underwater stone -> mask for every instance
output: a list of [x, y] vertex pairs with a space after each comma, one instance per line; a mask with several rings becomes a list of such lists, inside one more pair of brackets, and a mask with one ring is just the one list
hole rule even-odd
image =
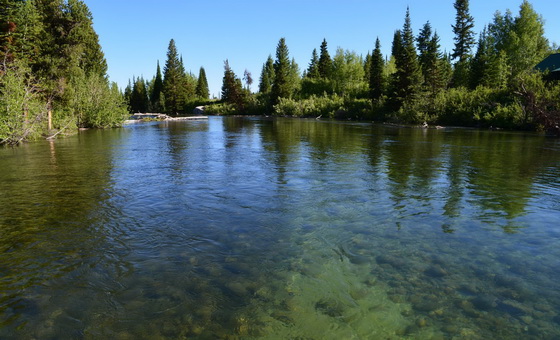
[[378, 255], [376, 258], [376, 262], [381, 265], [382, 264], [388, 264], [396, 268], [397, 268], [401, 267], [405, 265], [405, 261], [399, 258], [393, 256], [383, 255]]
[[423, 272], [426, 274], [426, 275], [437, 278], [442, 277], [448, 275], [447, 271], [446, 271], [439, 265], [433, 265], [429, 267]]
[[490, 295], [480, 295], [471, 300], [472, 305], [476, 308], [483, 311], [487, 311], [492, 309], [496, 307], [496, 298]]

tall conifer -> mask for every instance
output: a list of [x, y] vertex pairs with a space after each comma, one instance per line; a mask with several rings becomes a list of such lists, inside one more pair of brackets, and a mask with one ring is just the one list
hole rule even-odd
[[270, 93], [274, 79], [274, 62], [273, 57], [269, 55], [266, 62], [263, 66], [261, 73], [259, 85], [259, 93]]
[[292, 86], [289, 81], [292, 80], [293, 68], [289, 58], [289, 51], [284, 38], [281, 38], [277, 46], [276, 53], [276, 59], [274, 63], [274, 80], [272, 85], [271, 94], [272, 104], [277, 104], [280, 98], [290, 98], [292, 93]]
[[318, 70], [320, 77], [327, 79], [331, 79], [330, 78], [332, 74], [333, 63], [329, 53], [326, 39], [324, 39], [320, 47], [320, 54], [318, 64]]
[[371, 56], [370, 67], [370, 73], [369, 83], [370, 95], [373, 100], [379, 100], [383, 94], [385, 89], [384, 62], [383, 57], [381, 51], [381, 46], [379, 38], [376, 38], [375, 48]]
[[163, 91], [166, 104], [166, 110], [172, 113], [177, 113], [183, 110], [185, 102], [185, 90], [184, 69], [181, 62], [176, 48], [175, 41], [171, 39], [168, 47], [166, 64], [164, 68]]
[[394, 91], [393, 95], [394, 102], [399, 108], [404, 103], [414, 100], [419, 91], [422, 79], [420, 68], [418, 62], [414, 41], [414, 37], [411, 26], [410, 13], [407, 7], [404, 26], [401, 35], [402, 44], [399, 48], [399, 44], [394, 42], [395, 58], [397, 72], [394, 75]]
[[319, 60], [317, 52], [317, 50], [313, 48], [312, 57], [309, 64], [306, 75], [309, 78], [318, 78], [319, 76], [318, 64]]
[[455, 25], [452, 25], [454, 34], [455, 46], [451, 57], [456, 60], [453, 78], [453, 85], [456, 87], [463, 86], [467, 86], [469, 81], [469, 60], [471, 57], [470, 53], [473, 46], [475, 44], [474, 21], [473, 17], [469, 13], [469, 0], [455, 0], [454, 7], [456, 10], [456, 21]]
[[152, 90], [150, 94], [150, 99], [153, 110], [157, 112], [163, 111], [164, 108], [162, 107], [161, 103], [163, 87], [163, 80], [160, 67], [159, 61], [158, 59], [156, 73], [152, 87]]
[[197, 84], [196, 91], [196, 95], [200, 98], [204, 99], [208, 99], [209, 97], [209, 91], [207, 79], [206, 75], [205, 70], [202, 66], [199, 71], [198, 81]]

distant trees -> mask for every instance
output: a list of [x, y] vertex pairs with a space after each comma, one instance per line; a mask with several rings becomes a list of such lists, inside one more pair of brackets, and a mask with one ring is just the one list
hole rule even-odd
[[269, 55], [266, 62], [263, 65], [260, 78], [259, 87], [259, 93], [266, 94], [270, 92], [272, 88], [272, 84], [274, 80], [275, 76], [274, 67], [274, 62], [273, 57]]
[[199, 71], [198, 81], [197, 83], [196, 90], [196, 96], [202, 99], [208, 99], [209, 97], [209, 90], [208, 83], [205, 70], [202, 66]]
[[231, 68], [228, 60], [225, 60], [224, 65], [224, 72], [222, 90], [222, 100], [227, 103], [232, 104], [240, 111], [244, 108], [244, 96], [241, 79], [239, 79]]

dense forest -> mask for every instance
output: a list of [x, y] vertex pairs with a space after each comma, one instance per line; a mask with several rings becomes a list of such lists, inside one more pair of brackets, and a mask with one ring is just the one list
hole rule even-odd
[[0, 10], [0, 144], [17, 144], [23, 141], [69, 133], [80, 128], [119, 126], [127, 115], [127, 109], [124, 98], [116, 84], [110, 84], [107, 77], [107, 64], [96, 34], [92, 25], [92, 15], [85, 3], [79, 0], [2, 0]]
[[318, 51], [314, 49], [309, 63], [301, 78], [298, 64], [290, 58], [285, 39], [280, 39], [276, 51], [276, 58], [268, 57], [262, 68], [258, 93], [253, 95], [241, 86], [241, 81], [233, 74], [226, 63], [221, 102], [209, 106], [206, 111], [217, 113], [246, 113], [253, 114], [265, 112], [276, 115], [354, 119], [413, 124], [423, 123], [447, 125], [517, 129], [544, 130], [558, 135], [560, 120], [560, 84], [545, 72], [537, 71], [534, 67], [546, 57], [559, 51], [557, 46], [552, 46], [545, 37], [543, 21], [529, 2], [523, 1], [516, 16], [508, 10], [504, 14], [496, 12], [492, 22], [485, 26], [475, 40], [474, 19], [470, 14], [468, 0], [456, 0], [454, 4], [456, 11], [455, 22], [452, 26], [455, 44], [452, 53], [442, 53], [438, 35], [427, 21], [416, 36], [412, 30], [410, 12], [407, 8], [403, 26], [394, 33], [390, 59], [381, 55], [381, 42], [377, 39], [372, 52], [364, 57], [338, 47], [333, 58], [329, 55], [326, 39], [322, 41]]
[[205, 105], [208, 114], [268, 114], [282, 116], [317, 117], [414, 124], [418, 123], [514, 129], [543, 130], [558, 134], [560, 121], [560, 84], [547, 73], [535, 70], [535, 66], [546, 57], [560, 51], [545, 38], [543, 20], [528, 1], [523, 1], [517, 14], [496, 12], [492, 21], [478, 34], [474, 31], [474, 18], [469, 14], [469, 0], [455, 0], [454, 47], [450, 53], [442, 51], [438, 34], [427, 21], [416, 35], [412, 29], [410, 9], [406, 9], [403, 27], [395, 30], [390, 56], [382, 56], [380, 39], [375, 40], [372, 51], [365, 56], [339, 47], [331, 58], [326, 39], [312, 51], [310, 61], [303, 71], [290, 55], [286, 40], [279, 39], [274, 59], [271, 54], [263, 64], [256, 93], [251, 92], [252, 74], [246, 69], [241, 80], [225, 60], [221, 100], [210, 100], [205, 70], [202, 66], [198, 75], [186, 72], [183, 60], [175, 45], [174, 39], [170, 41], [163, 70], [158, 61], [155, 75], [149, 80], [135, 76], [122, 93], [115, 84], [107, 81], [107, 66], [97, 35], [92, 26], [92, 15], [82, 0], [3, 0], [0, 9], [0, 144], [13, 144], [41, 137], [48, 138], [80, 128], [119, 126], [129, 112], [164, 112], [173, 114], [190, 113], [195, 106]]

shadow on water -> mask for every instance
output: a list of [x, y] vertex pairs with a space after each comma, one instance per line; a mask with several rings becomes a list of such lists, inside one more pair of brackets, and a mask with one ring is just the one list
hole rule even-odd
[[558, 220], [560, 144], [542, 136], [481, 131], [402, 129], [368, 124], [310, 120], [213, 117], [204, 122], [152, 122], [109, 131], [90, 131], [65, 140], [0, 150], [3, 166], [0, 172], [0, 273], [0, 338], [199, 338], [304, 338], [308, 339], [381, 338], [552, 339], [559, 336], [560, 295], [554, 288], [558, 278]]

